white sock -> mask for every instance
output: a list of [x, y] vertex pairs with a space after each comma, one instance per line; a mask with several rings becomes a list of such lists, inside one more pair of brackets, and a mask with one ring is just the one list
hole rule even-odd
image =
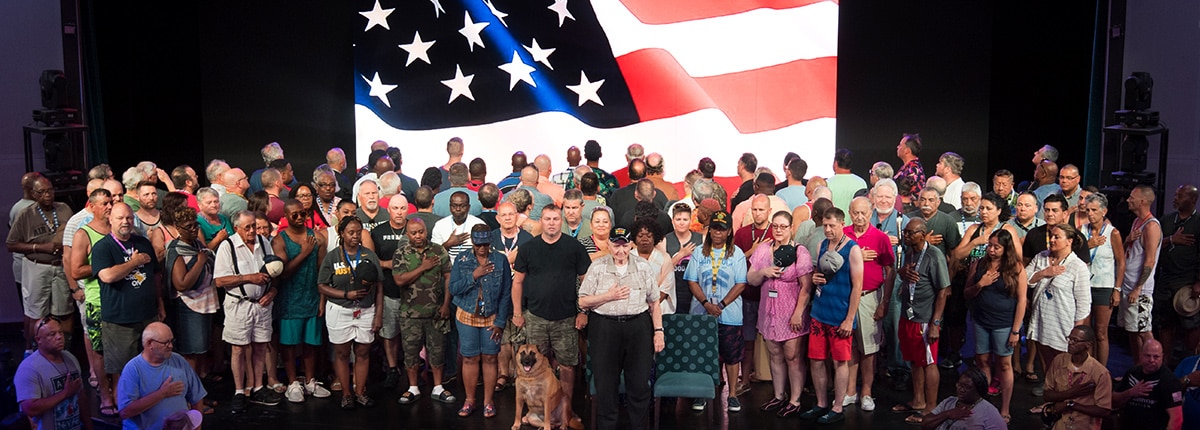
[[414, 385], [409, 387], [408, 391], [415, 395], [419, 395], [420, 393], [420, 391], [418, 387]]
[[258, 391], [262, 389], [263, 387], [264, 386], [259, 386], [254, 388], [250, 391], [253, 393]]
[[441, 394], [444, 390], [444, 389], [441, 385], [437, 385], [432, 388], [431, 393], [432, 395], [437, 396]]
[[239, 394], [245, 395], [244, 389], [235, 389], [235, 397], [238, 393]]

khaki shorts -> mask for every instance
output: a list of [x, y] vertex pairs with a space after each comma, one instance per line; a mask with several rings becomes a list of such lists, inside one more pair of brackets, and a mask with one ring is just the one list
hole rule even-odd
[[575, 317], [570, 317], [556, 321], [550, 321], [537, 316], [525, 310], [524, 315], [525, 319], [524, 334], [526, 338], [526, 343], [537, 345], [543, 353], [555, 358], [558, 364], [565, 366], [577, 366], [579, 361], [579, 333], [575, 326]]
[[49, 315], [60, 316], [65, 316], [77, 311], [70, 293], [62, 266], [37, 263], [25, 258], [22, 262], [21, 285], [24, 301], [24, 315], [31, 319], [40, 319]]
[[400, 299], [396, 299], [385, 296], [382, 309], [382, 324], [378, 334], [385, 339], [392, 340], [401, 334], [399, 310], [401, 302]]
[[240, 300], [232, 295], [226, 295], [223, 308], [225, 312], [224, 325], [222, 336], [223, 340], [233, 346], [244, 346], [253, 343], [266, 343], [272, 340], [273, 330], [272, 309], [273, 303], [266, 306], [261, 306], [255, 301]]
[[853, 345], [854, 349], [864, 355], [876, 354], [884, 343], [884, 332], [882, 328], [883, 320], [875, 320], [874, 315], [879, 305], [879, 300], [883, 292], [882, 288], [861, 297], [856, 315], [857, 321], [857, 327], [854, 331], [854, 340]]

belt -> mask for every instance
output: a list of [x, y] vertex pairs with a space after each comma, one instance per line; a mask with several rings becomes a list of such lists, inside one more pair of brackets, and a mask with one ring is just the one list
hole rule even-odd
[[258, 298], [252, 299], [232, 293], [233, 292], [227, 292], [226, 295], [233, 298], [237, 299], [239, 301], [250, 302], [257, 303], [261, 298], [262, 297]]
[[28, 256], [25, 256], [26, 259], [30, 261], [38, 264], [58, 266], [62, 266], [62, 261], [61, 259], [45, 261], [40, 261], [35, 259]]
[[612, 316], [598, 313], [593, 311], [592, 314], [597, 315], [606, 319], [618, 322], [624, 322], [629, 321], [648, 314], [648, 310], [638, 314], [630, 315]]
[[880, 290], [878, 289], [874, 289], [876, 290], [864, 291], [861, 294], [861, 296], [866, 296], [868, 295], [876, 292]]

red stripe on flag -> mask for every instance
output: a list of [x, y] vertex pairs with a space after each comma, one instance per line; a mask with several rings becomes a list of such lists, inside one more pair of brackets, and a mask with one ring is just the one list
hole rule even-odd
[[664, 24], [731, 15], [761, 8], [778, 9], [786, 9], [804, 6], [831, 0], [692, 0], [684, 3], [660, 0], [620, 0], [640, 21], [649, 24]]
[[759, 69], [708, 77], [696, 78], [690, 77], [668, 52], [660, 49], [644, 49], [620, 56], [617, 60], [641, 120], [646, 121], [671, 117], [708, 108], [720, 108], [741, 133], [751, 133], [771, 130], [809, 120], [836, 116], [836, 91], [837, 57], [825, 57], [808, 60], [800, 60]]

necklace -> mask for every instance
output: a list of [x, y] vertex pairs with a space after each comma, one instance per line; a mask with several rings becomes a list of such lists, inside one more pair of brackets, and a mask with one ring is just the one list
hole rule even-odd
[[51, 232], [55, 232], [59, 229], [60, 224], [58, 216], [57, 211], [52, 211], [53, 224], [47, 217], [40, 206], [37, 206], [36, 209], [38, 213], [41, 217], [46, 225], [51, 228]]

